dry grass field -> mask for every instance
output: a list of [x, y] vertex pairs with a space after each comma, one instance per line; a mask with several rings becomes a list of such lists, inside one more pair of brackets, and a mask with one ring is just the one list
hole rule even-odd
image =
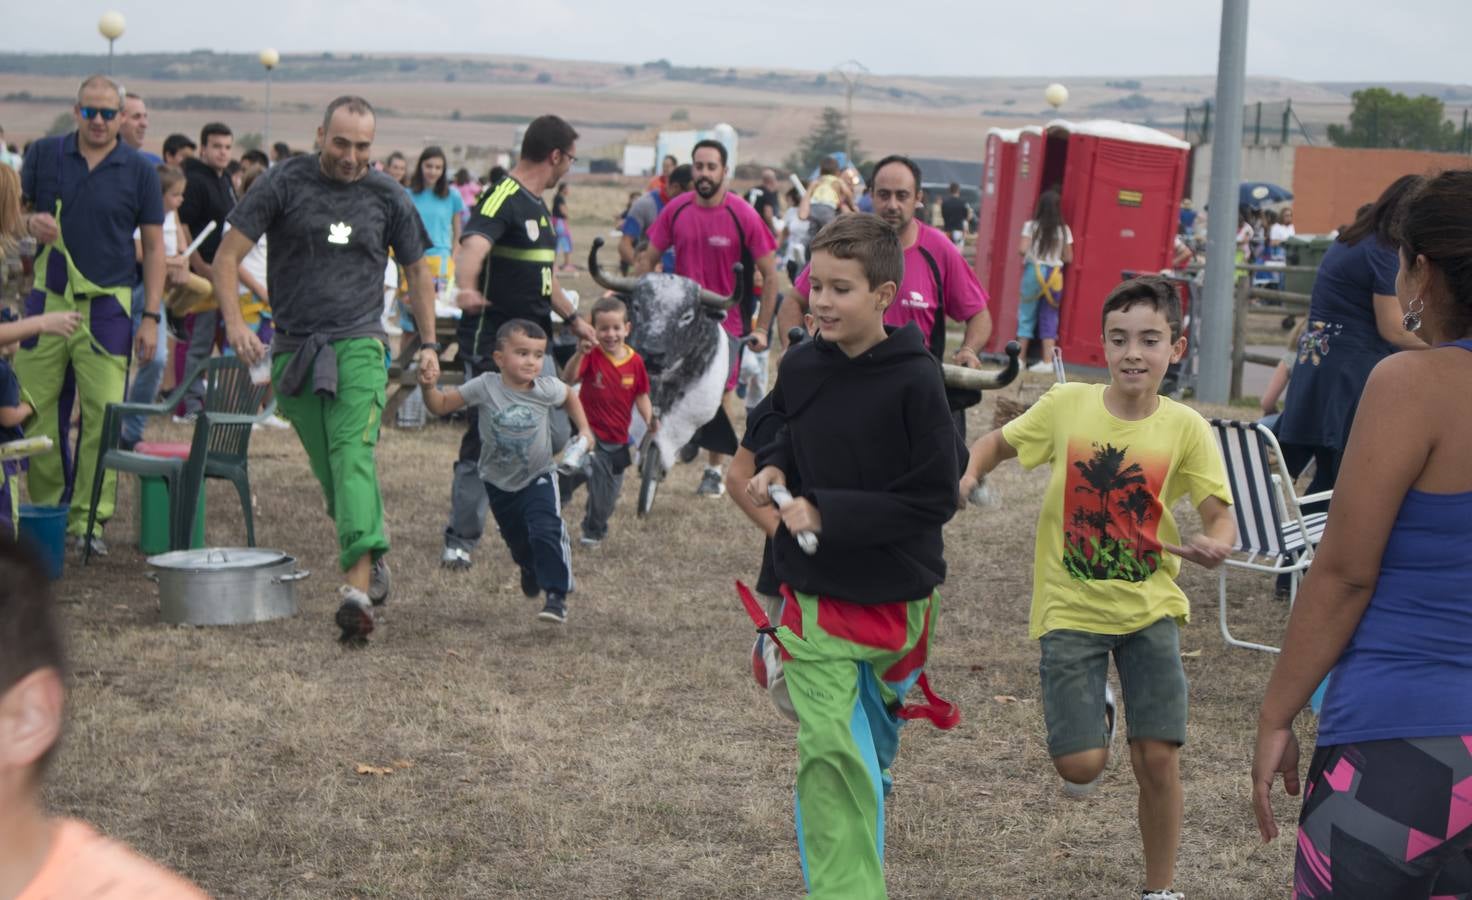
[[[298, 586], [304, 610], [294, 619], [232, 629], [165, 627], [134, 539], [137, 489], [125, 479], [106, 557], [84, 569], [73, 558], [57, 592], [73, 660], [68, 733], [46, 795], [56, 811], [84, 817], [188, 874], [216, 896], [251, 898], [734, 898], [798, 896], [803, 891], [791, 823], [794, 733], [752, 683], [748, 661], [753, 633], [731, 584], [755, 578], [762, 541], [730, 501], [694, 497], [698, 467], [677, 468], [647, 520], [634, 517], [632, 478], [604, 545], [574, 552], [578, 586], [565, 629], [540, 627], [503, 546], [488, 537], [468, 574], [443, 573], [437, 564], [459, 427], [439, 423], [415, 432], [384, 428], [379, 454], [396, 591], [370, 647], [350, 652], [334, 643], [335, 538], [293, 435], [262, 431], [252, 444], [260, 544], [293, 553], [313, 575]], [[995, 476], [1001, 507], [963, 511], [947, 529], [948, 583], [929, 669], [937, 689], [962, 707], [962, 724], [945, 734], [920, 723], [907, 727], [888, 813], [888, 885], [894, 898], [1136, 897], [1142, 868], [1135, 822], [1135, 787], [1125, 759], [1115, 759], [1093, 799], [1066, 799], [1045, 755], [1035, 645], [1025, 638], [1034, 524], [1047, 473], [1008, 466]], [[1183, 579], [1197, 618], [1182, 634], [1191, 698], [1190, 742], [1183, 755], [1187, 813], [1177, 886], [1193, 898], [1258, 900], [1288, 893], [1293, 829], [1271, 847], [1259, 845], [1246, 799], [1256, 707], [1273, 660], [1263, 654], [1225, 648], [1214, 627], [1215, 576], [1189, 567]], [[1232, 577], [1231, 605], [1245, 635], [1270, 640], [1285, 619], [1267, 578]], [[210, 544], [244, 541], [234, 494], [209, 486]], [[970, 413], [973, 436], [992, 419], [994, 397]], [[575, 529], [584, 503], [580, 494], [566, 514]], [[1289, 826], [1297, 809], [1283, 800], [1279, 817]], [[183, 429], [163, 424], [157, 435], [182, 439]], [[358, 774], [364, 764], [392, 774]]]

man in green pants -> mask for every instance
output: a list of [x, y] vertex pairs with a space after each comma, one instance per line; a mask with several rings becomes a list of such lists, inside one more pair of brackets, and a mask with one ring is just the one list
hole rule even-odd
[[[78, 312], [83, 325], [67, 336], [46, 334], [23, 341], [14, 361], [15, 372], [33, 399], [37, 418], [28, 432], [56, 440], [63, 452], [38, 456], [29, 461], [28, 488], [32, 503], [59, 505], [73, 486], [67, 530], [81, 549], [90, 540], [93, 553], [107, 553], [98, 534], [85, 535], [105, 406], [123, 400], [133, 335], [132, 316], [133, 289], [137, 276], [132, 232], [138, 228], [143, 249], [143, 323], [136, 336], [138, 358], [151, 360], [159, 335], [159, 307], [164, 278], [162, 197], [155, 167], [118, 138], [124, 91], [106, 76], [94, 75], [82, 83], [73, 112], [77, 131], [35, 141], [26, 152], [21, 190], [31, 210], [25, 226], [43, 247], [36, 258], [34, 287], [24, 303], [26, 316], [49, 312]], [[72, 469], [64, 428], [69, 424], [68, 370], [75, 376], [76, 393], [82, 405], [82, 429]], [[98, 501], [97, 520], [106, 523], [115, 509], [116, 473], [106, 472]]]
[[229, 215], [230, 229], [216, 253], [213, 281], [230, 344], [246, 364], [255, 364], [268, 352], [244, 320], [238, 302], [238, 264], [262, 235], [268, 237], [267, 282], [276, 329], [272, 341], [271, 371], [281, 413], [296, 428], [337, 529], [340, 568], [345, 572], [336, 619], [344, 643], [362, 644], [374, 628], [374, 612], [389, 596], [389, 570], [383, 557], [389, 548], [374, 458], [387, 379], [382, 312], [382, 277], [389, 248], [408, 273], [416, 324], [425, 342], [417, 360], [422, 371], [438, 376], [433, 281], [422, 257], [430, 242], [412, 201], [399, 185], [369, 167], [376, 122], [372, 106], [359, 96], [341, 96], [329, 104], [318, 134], [320, 154], [289, 159], [263, 175]]

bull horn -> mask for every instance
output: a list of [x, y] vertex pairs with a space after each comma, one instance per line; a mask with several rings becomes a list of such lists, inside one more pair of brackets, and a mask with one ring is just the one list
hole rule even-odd
[[728, 310], [739, 301], [741, 294], [743, 266], [738, 262], [733, 267], [734, 282], [731, 297], [724, 297], [702, 287], [700, 295], [703, 304], [722, 311]]
[[603, 237], [596, 237], [592, 243], [588, 261], [589, 274], [598, 285], [608, 290], [620, 293], [632, 293], [637, 279], [627, 276], [604, 275], [597, 259], [598, 250], [605, 244]]
[[966, 390], [994, 390], [1005, 386], [1015, 380], [1020, 371], [1020, 345], [1015, 341], [1009, 341], [1005, 349], [1008, 359], [1006, 366], [1000, 370], [984, 371], [948, 364], [942, 365], [944, 382], [949, 387]]

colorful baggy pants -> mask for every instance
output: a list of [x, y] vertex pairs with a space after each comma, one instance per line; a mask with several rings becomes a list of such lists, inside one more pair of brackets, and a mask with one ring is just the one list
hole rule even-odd
[[[892, 785], [890, 768], [898, 749], [899, 729], [905, 719], [924, 716], [946, 729], [958, 719], [955, 709], [930, 693], [922, 677], [938, 596], [883, 605], [859, 605], [832, 598], [789, 592], [779, 626], [771, 632], [781, 646], [787, 688], [798, 719], [798, 762], [796, 792], [796, 828], [801, 862], [810, 897], [862, 900], [886, 897], [883, 869], [884, 800]], [[921, 682], [929, 703], [906, 708], [903, 697], [916, 684]]]
[[328, 514], [335, 522], [339, 545], [339, 566], [345, 571], [365, 554], [371, 553], [375, 560], [390, 549], [384, 526], [383, 505], [376, 472], [375, 450], [379, 437], [381, 415], [385, 402], [387, 376], [384, 345], [374, 338], [353, 338], [332, 342], [339, 368], [336, 396], [325, 397], [312, 392], [310, 377], [298, 396], [289, 396], [279, 390], [280, 375], [294, 353], [273, 355], [273, 380], [277, 388], [277, 405], [283, 417], [292, 424], [308, 456], [310, 468], [323, 490]]
[[[31, 503], [58, 506], [70, 495], [67, 534], [81, 535], [86, 529], [106, 404], [123, 401], [133, 333], [131, 312], [132, 286], [101, 287], [88, 280], [73, 264], [61, 234], [37, 256], [33, 289], [25, 301], [24, 315], [74, 310], [82, 315], [81, 326], [69, 336], [39, 335], [23, 341], [13, 363], [17, 378], [34, 401], [35, 418], [27, 433], [51, 438], [62, 452], [38, 455], [29, 462], [27, 484]], [[70, 406], [62, 411], [65, 385], [73, 376], [81, 409], [81, 431], [75, 461], [74, 484], [64, 464]], [[96, 515], [99, 523], [108, 522], [115, 510], [117, 474], [112, 470], [105, 471]], [[55, 215], [60, 230], [60, 202]]]

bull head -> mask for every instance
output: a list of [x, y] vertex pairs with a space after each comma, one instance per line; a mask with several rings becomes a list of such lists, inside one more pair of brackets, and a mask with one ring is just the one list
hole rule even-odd
[[[595, 283], [607, 290], [625, 294], [633, 292], [637, 279], [629, 276], [616, 276], [604, 273], [597, 259], [598, 252], [605, 243], [603, 237], [596, 237], [592, 243], [589, 255], [588, 265], [589, 273]], [[742, 265], [738, 262], [733, 268], [736, 284], [730, 297], [724, 297], [704, 288], [700, 291], [700, 302], [714, 311], [724, 313], [740, 299], [741, 276], [743, 271]]]
[[947, 387], [972, 391], [993, 390], [1002, 387], [1014, 381], [1020, 371], [1020, 345], [1015, 341], [1009, 341], [1005, 349], [1008, 359], [1006, 366], [1001, 370], [984, 371], [948, 364], [942, 365], [944, 381]]

